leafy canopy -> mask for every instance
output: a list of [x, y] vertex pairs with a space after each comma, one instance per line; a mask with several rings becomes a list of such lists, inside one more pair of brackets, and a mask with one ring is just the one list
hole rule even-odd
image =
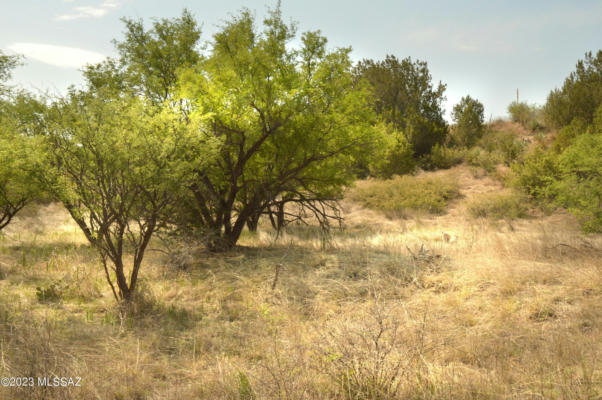
[[[184, 121], [178, 110], [166, 106], [156, 109], [142, 99], [113, 92], [108, 89], [80, 90], [72, 89], [67, 97], [54, 103], [48, 115], [46, 141], [48, 159], [39, 167], [45, 171], [44, 178], [51, 191], [60, 199], [89, 241], [99, 252], [106, 273], [106, 277], [117, 299], [130, 300], [135, 291], [138, 274], [148, 244], [153, 234], [167, 223], [167, 218], [182, 196], [181, 188], [190, 183], [191, 171], [200, 167], [211, 152], [203, 136], [197, 135], [198, 122]], [[125, 263], [126, 248], [133, 251], [132, 265], [128, 272]]]
[[123, 78], [129, 88], [142, 95], [148, 100], [158, 104], [170, 98], [173, 94], [180, 70], [196, 64], [200, 57], [197, 46], [201, 33], [199, 27], [193, 16], [185, 9], [179, 18], [155, 20], [151, 29], [146, 29], [142, 20], [122, 19], [126, 28], [124, 41], [113, 41], [120, 55], [119, 63], [123, 69]]
[[313, 202], [333, 200], [341, 195], [342, 186], [351, 182], [354, 162], [363, 157], [362, 147], [370, 142], [372, 113], [366, 98], [366, 91], [353, 83], [349, 48], [327, 50], [326, 39], [318, 31], [301, 34], [301, 48], [295, 49], [289, 44], [296, 36], [296, 27], [283, 22], [280, 10], [275, 8], [263, 22], [263, 30], [258, 30], [251, 12], [245, 10], [227, 22], [215, 36], [208, 56], [181, 78], [183, 93], [197, 111], [212, 116], [202, 127], [203, 133], [220, 140], [222, 147], [213, 163], [198, 174], [190, 204], [193, 209], [193, 224], [210, 231], [225, 248], [234, 245], [247, 221], [266, 211], [269, 207], [286, 202], [309, 204]]
[[565, 80], [563, 86], [550, 92], [544, 109], [547, 123], [556, 128], [560, 128], [569, 124], [576, 118], [580, 118], [587, 123], [592, 123], [596, 109], [602, 104], [602, 50], [599, 50], [595, 56], [590, 52], [586, 53], [584, 59], [577, 62], [576, 68]]
[[440, 82], [435, 88], [426, 62], [417, 60], [413, 61], [409, 57], [400, 61], [394, 55], [388, 55], [383, 61], [364, 60], [359, 62], [354, 71], [357, 79], [363, 78], [370, 83], [372, 89], [374, 110], [387, 122], [393, 124], [396, 129], [403, 132], [415, 151], [416, 156], [421, 156], [427, 154], [435, 144], [441, 144], [445, 139], [447, 132], [447, 125], [444, 119], [442, 104], [445, 99], [444, 93], [446, 86]]
[[19, 56], [8, 56], [0, 52], [0, 230], [7, 226], [13, 218], [26, 204], [40, 195], [41, 191], [34, 178], [35, 171], [30, 167], [39, 155], [35, 139], [29, 135], [35, 123], [35, 113], [38, 103], [28, 95], [13, 90], [5, 85], [5, 81], [9, 79], [13, 68], [19, 65]]
[[467, 147], [471, 147], [483, 136], [484, 130], [484, 108], [482, 103], [477, 100], [470, 97], [470, 96], [466, 96], [461, 99], [461, 101], [453, 107], [452, 114], [452, 118], [455, 123], [455, 136], [460, 143], [461, 144]]

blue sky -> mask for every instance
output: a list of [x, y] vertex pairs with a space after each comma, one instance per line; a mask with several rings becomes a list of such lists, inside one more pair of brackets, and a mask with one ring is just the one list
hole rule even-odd
[[[434, 80], [447, 84], [447, 113], [462, 96], [469, 94], [484, 102], [487, 117], [506, 116], [506, 107], [514, 99], [518, 87], [521, 101], [543, 104], [550, 90], [560, 85], [586, 51], [596, 51], [602, 47], [602, 1], [547, 1], [531, 0], [495, 2], [491, 1], [431, 1], [425, 2], [397, 0], [346, 1], [342, 0], [282, 0], [282, 7], [285, 18], [297, 21], [300, 31], [321, 29], [333, 47], [353, 46], [352, 57], [357, 60], [364, 58], [381, 59], [387, 54], [427, 61]], [[151, 18], [179, 16], [183, 8], [188, 8], [203, 26], [202, 40], [209, 40], [221, 23], [244, 6], [253, 10], [260, 21], [268, 8], [275, 5], [273, 0], [172, 1], [148, 0], [2, 0], [0, 11], [0, 49], [8, 53], [18, 52], [27, 56], [25, 65], [14, 72], [13, 83], [35, 90], [63, 92], [68, 85], [81, 83], [80, 66], [115, 54], [111, 39], [122, 37], [123, 27], [120, 17], [141, 18], [149, 22]]]

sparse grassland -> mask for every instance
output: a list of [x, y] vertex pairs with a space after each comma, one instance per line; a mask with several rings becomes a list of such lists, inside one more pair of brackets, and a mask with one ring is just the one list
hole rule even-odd
[[[0, 372], [2, 376], [82, 376], [82, 388], [0, 388], [1, 399], [598, 399], [602, 394], [602, 237], [582, 234], [574, 217], [564, 213], [514, 221], [511, 227], [470, 218], [465, 211], [479, 194], [499, 191], [499, 181], [473, 178], [466, 166], [382, 182], [361, 182], [344, 203], [346, 222], [343, 231], [333, 231], [325, 246], [315, 227], [293, 226], [276, 239], [265, 220], [256, 234], [244, 232], [239, 248], [224, 254], [213, 254], [185, 246], [165, 250], [159, 241], [153, 243], [141, 271], [143, 295], [126, 309], [116, 306], [99, 261], [65, 211], [57, 205], [40, 206], [23, 214], [0, 235]], [[381, 212], [364, 208], [361, 203], [383, 210], [416, 209], [436, 212], [412, 219], [389, 218]], [[378, 196], [368, 198], [370, 192], [386, 196], [380, 204]]]

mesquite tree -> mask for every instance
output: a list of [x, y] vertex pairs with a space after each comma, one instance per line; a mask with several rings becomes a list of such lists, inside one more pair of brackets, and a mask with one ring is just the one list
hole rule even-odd
[[[91, 244], [99, 252], [109, 285], [118, 300], [132, 300], [145, 252], [153, 234], [165, 224], [163, 216], [169, 214], [181, 196], [181, 188], [186, 187], [191, 171], [201, 168], [210, 151], [202, 151], [208, 143], [195, 129], [197, 124], [183, 119], [180, 113], [167, 106], [157, 109], [134, 96], [116, 95], [107, 87], [94, 87], [95, 90], [81, 91], [72, 90], [68, 96], [54, 104], [49, 113], [46, 140], [48, 151], [45, 179], [50, 189], [62, 202]], [[125, 266], [131, 258], [131, 268]]]
[[325, 38], [318, 32], [305, 32], [301, 38], [302, 48], [292, 49], [289, 42], [296, 36], [295, 27], [283, 23], [280, 10], [270, 11], [262, 32], [257, 30], [251, 12], [245, 11], [225, 24], [214, 37], [211, 49], [206, 58], [182, 76], [183, 97], [188, 98], [193, 108], [211, 116], [201, 127], [206, 134], [220, 140], [222, 145], [213, 162], [197, 172], [197, 179], [191, 187], [192, 195], [187, 211], [193, 222], [211, 236], [210, 246], [214, 249], [226, 249], [235, 245], [245, 225], [249, 222], [254, 225], [259, 215], [273, 208], [282, 210], [282, 203], [303, 204], [308, 211], [328, 211], [323, 205], [340, 197], [343, 186], [351, 181], [354, 162], [363, 156], [361, 148], [371, 142], [373, 113], [367, 101], [366, 90], [354, 85], [348, 48], [327, 50]]

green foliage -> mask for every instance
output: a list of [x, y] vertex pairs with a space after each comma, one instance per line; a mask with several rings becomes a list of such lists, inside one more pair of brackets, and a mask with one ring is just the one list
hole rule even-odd
[[577, 137], [591, 129], [586, 121], [579, 117], [572, 120], [569, 124], [560, 129], [557, 136], [554, 141], [552, 148], [558, 153], [560, 153], [565, 149], [570, 146]]
[[507, 109], [512, 121], [518, 123], [523, 127], [533, 132], [542, 130], [545, 128], [544, 119], [545, 119], [544, 112], [544, 108], [536, 105], [530, 105], [525, 102], [518, 102], [514, 101], [509, 105]]
[[594, 115], [594, 118], [592, 126], [593, 132], [599, 133], [602, 132], [602, 102], [599, 107], [597, 109]]
[[471, 165], [483, 168], [485, 170], [490, 173], [495, 172], [497, 165], [504, 163], [504, 157], [502, 153], [498, 151], [488, 151], [482, 148], [477, 146], [469, 150], [466, 154], [466, 161]]
[[521, 164], [517, 164], [514, 168], [515, 176], [514, 183], [532, 198], [548, 203], [558, 205], [566, 208], [578, 217], [585, 231], [596, 232], [602, 232], [602, 162], [602, 133], [586, 133], [575, 136], [570, 145], [559, 154], [554, 151], [544, 151], [539, 149]]
[[534, 152], [527, 157], [523, 163], [513, 165], [514, 179], [513, 183], [524, 191], [529, 197], [546, 202], [552, 201], [555, 197], [556, 192], [554, 186], [558, 178], [560, 173], [555, 155], [550, 152], [546, 152], [540, 148], [536, 148]]
[[467, 151], [465, 159], [471, 165], [483, 168], [490, 173], [494, 172], [499, 164], [503, 164], [510, 166], [515, 162], [521, 159], [526, 148], [526, 144], [518, 139], [513, 132], [501, 130], [490, 130], [485, 133], [482, 138], [478, 141], [476, 146]]
[[7, 88], [4, 83], [11, 78], [13, 69], [20, 65], [21, 60], [21, 56], [5, 55], [0, 49], [0, 98], [6, 94]]
[[[48, 113], [45, 139], [48, 159], [40, 163], [39, 168], [43, 173], [43, 179], [49, 189], [64, 205], [90, 242], [99, 252], [110, 284], [116, 297], [129, 300], [135, 290], [138, 272], [151, 236], [166, 223], [164, 216], [169, 215], [181, 198], [182, 189], [191, 183], [191, 171], [201, 167], [208, 154], [203, 147], [207, 141], [197, 133], [198, 124], [182, 117], [177, 110], [167, 107], [155, 109], [138, 98], [119, 95], [107, 90], [77, 91], [73, 88], [67, 97], [54, 103]], [[124, 262], [124, 246], [134, 250], [133, 265], [127, 282]], [[110, 277], [108, 261], [115, 277]], [[117, 291], [112, 282], [113, 278], [117, 283]]]
[[457, 184], [452, 179], [438, 178], [433, 177], [397, 176], [390, 180], [378, 180], [362, 182], [350, 192], [350, 198], [366, 207], [380, 211], [392, 216], [403, 216], [410, 210], [435, 214], [440, 214], [444, 212], [445, 208], [450, 200], [459, 197], [460, 193]]
[[395, 56], [389, 55], [382, 61], [364, 60], [358, 63], [355, 69], [356, 80], [364, 79], [371, 84], [373, 106], [376, 112], [387, 122], [392, 124], [398, 130], [404, 132], [416, 155], [421, 156], [427, 154], [435, 144], [442, 144], [447, 134], [447, 125], [443, 116], [442, 104], [445, 99], [444, 94], [446, 87], [442, 82], [434, 88], [426, 62], [420, 61], [412, 61], [411, 57], [399, 61]]
[[460, 148], [449, 147], [437, 144], [436, 144], [432, 149], [430, 154], [423, 157], [420, 161], [420, 165], [424, 170], [446, 169], [450, 168], [463, 162], [467, 153], [466, 149]]
[[200, 37], [200, 29], [197, 23], [188, 11], [184, 10], [181, 17], [172, 19], [165, 19], [155, 20], [150, 30], [145, 29], [142, 21], [137, 21], [126, 18], [122, 20], [126, 28], [124, 41], [114, 41], [120, 56], [120, 63], [124, 70], [123, 78], [129, 88], [133, 89], [138, 93], [143, 94], [145, 98], [158, 104], [170, 98], [173, 94], [179, 75], [180, 70], [193, 66], [199, 61], [200, 57], [196, 47]]
[[35, 172], [31, 167], [39, 155], [35, 139], [23, 135], [14, 121], [0, 116], [0, 230], [9, 224], [14, 216], [30, 201], [40, 196], [41, 190], [34, 178]]
[[[311, 212], [313, 203], [334, 200], [342, 195], [342, 187], [353, 180], [353, 167], [366, 156], [365, 148], [372, 147], [374, 130], [371, 126], [374, 117], [362, 85], [355, 85], [351, 72], [350, 48], [328, 51], [325, 39], [319, 32], [307, 32], [301, 35], [301, 47], [297, 50], [289, 45], [296, 36], [295, 26], [284, 24], [280, 11], [276, 9], [264, 20], [262, 32], [256, 29], [253, 17], [249, 11], [244, 11], [226, 23], [214, 36], [212, 46], [206, 58], [196, 67], [188, 70], [181, 80], [184, 95], [189, 101], [194, 112], [205, 113], [211, 116], [200, 129], [224, 144], [214, 163], [199, 171], [190, 201], [185, 206], [189, 224], [208, 231], [212, 238], [209, 244], [215, 249], [231, 247], [235, 245], [246, 223], [271, 207], [280, 207], [287, 202], [309, 206]], [[317, 217], [326, 217], [318, 212]]]
[[588, 124], [593, 121], [595, 112], [602, 103], [602, 50], [599, 50], [595, 56], [590, 52], [586, 53], [584, 60], [578, 60], [575, 70], [565, 80], [562, 88], [551, 91], [548, 97], [544, 110], [547, 123], [556, 128], [560, 128], [570, 124], [573, 119], [580, 118]]
[[2, 85], [4, 80], [10, 78], [11, 69], [18, 65], [19, 57], [7, 56], [0, 53], [0, 230], [7, 226], [13, 218], [27, 203], [40, 196], [41, 191], [34, 178], [34, 171], [31, 166], [40, 157], [36, 139], [30, 136], [35, 129], [35, 113], [38, 103], [29, 96], [23, 93], [18, 93]]
[[468, 147], [472, 146], [483, 136], [484, 130], [484, 108], [482, 103], [475, 99], [473, 99], [469, 96], [464, 96], [460, 102], [453, 107], [452, 118], [455, 124], [454, 134], [457, 141], [462, 145]]
[[522, 141], [518, 139], [517, 135], [509, 131], [497, 131], [493, 130], [485, 134], [478, 144], [481, 148], [490, 153], [496, 153], [500, 156], [493, 156], [496, 158], [502, 158], [504, 164], [509, 166], [521, 157], [525, 150], [526, 144]]
[[402, 132], [393, 128], [391, 124], [380, 124], [376, 127], [379, 134], [376, 136], [377, 142], [370, 167], [371, 174], [378, 177], [386, 178], [390, 178], [394, 175], [402, 175], [410, 173], [415, 169], [416, 162], [413, 156], [414, 152], [410, 144]]
[[584, 134], [578, 137], [571, 146], [566, 149], [558, 158], [559, 179], [555, 186], [557, 194], [557, 202], [576, 215], [580, 220], [584, 230], [592, 232], [602, 232], [602, 132], [594, 134]]
[[528, 207], [524, 197], [514, 193], [506, 193], [504, 194], [496, 193], [482, 195], [468, 205], [468, 210], [471, 215], [476, 218], [480, 217], [494, 219], [505, 219], [509, 220], [526, 217], [527, 215]]

